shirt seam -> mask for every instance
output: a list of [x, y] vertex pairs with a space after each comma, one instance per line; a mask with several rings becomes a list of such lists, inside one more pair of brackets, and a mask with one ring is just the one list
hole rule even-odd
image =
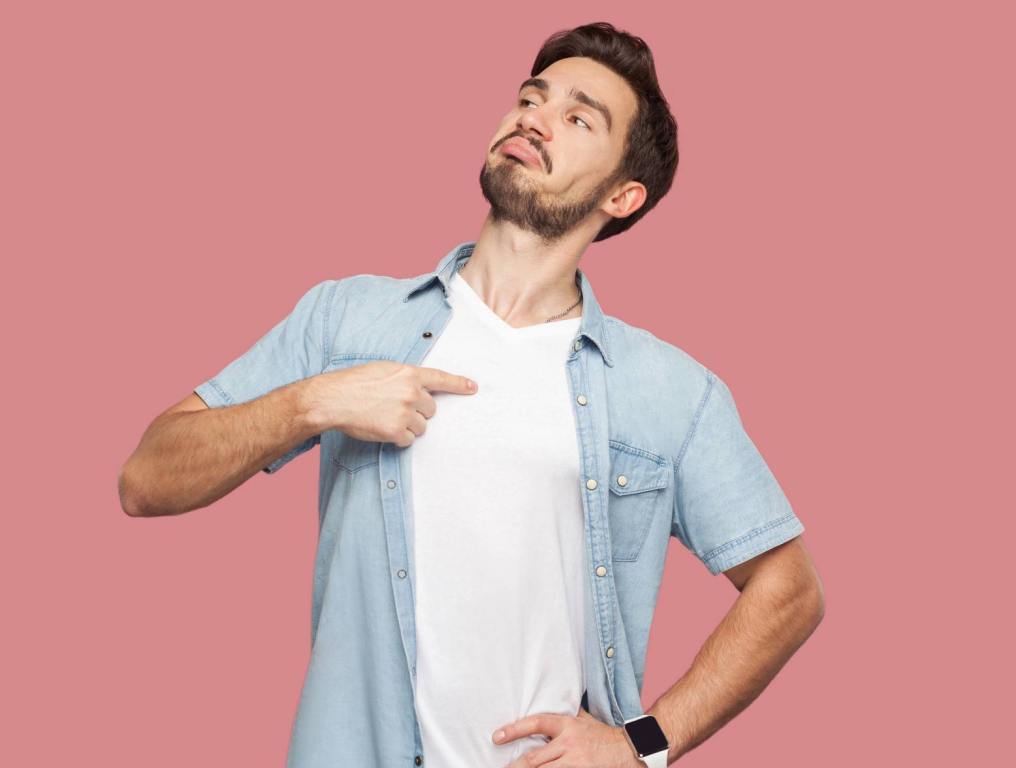
[[701, 399], [696, 411], [692, 426], [689, 431], [680, 449], [677, 457], [674, 463], [675, 473], [679, 471], [681, 463], [687, 451], [688, 446], [696, 433], [700, 422], [701, 422], [704, 409], [715, 388], [715, 375], [706, 368], [707, 385], [706, 390]]
[[674, 497], [674, 512], [672, 529], [686, 546], [694, 551], [694, 546], [688, 535], [687, 527], [685, 523], [684, 512], [680, 503], [680, 466], [690, 443], [697, 431], [707, 403], [715, 387], [715, 377], [709, 369], [703, 366], [707, 381], [706, 389], [697, 407], [692, 425], [673, 463], [675, 484]]
[[223, 388], [215, 377], [213, 377], [207, 381], [208, 385], [224, 400], [227, 405], [233, 405], [234, 401], [231, 395]]
[[769, 522], [714, 548], [703, 555], [703, 560], [708, 561], [712, 560], [724, 552], [748, 541], [770, 530], [795, 519], [796, 515], [792, 513], [788, 514]]
[[321, 343], [322, 355], [319, 373], [323, 372], [327, 367], [330, 360], [333, 335], [329, 333], [330, 327], [330, 322], [335, 296], [340, 280], [332, 280], [332, 284], [326, 297], [321, 330], [322, 336]]

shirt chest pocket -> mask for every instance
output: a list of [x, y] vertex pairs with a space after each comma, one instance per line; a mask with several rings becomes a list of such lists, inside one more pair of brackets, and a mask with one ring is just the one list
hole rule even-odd
[[666, 492], [671, 476], [671, 468], [668, 461], [648, 451], [610, 440], [610, 468], [608, 508], [612, 558], [617, 561], [632, 561], [637, 560], [653, 519], [659, 508], [666, 500]]
[[[332, 463], [346, 472], [355, 473], [379, 462], [379, 456], [381, 443], [361, 440], [351, 437], [338, 430], [330, 430], [322, 436], [322, 447]], [[336, 371], [367, 363], [380, 358], [363, 355], [341, 355], [333, 357], [325, 369], [325, 373]]]
[[330, 459], [334, 465], [349, 473], [354, 473], [373, 465], [378, 464], [381, 443], [357, 440], [337, 431], [324, 449], [329, 451]]

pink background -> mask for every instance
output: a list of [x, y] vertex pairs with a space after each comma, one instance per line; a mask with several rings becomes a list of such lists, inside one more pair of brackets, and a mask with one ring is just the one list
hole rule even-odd
[[[723, 767], [760, 759], [789, 766], [1000, 765], [1011, 761], [1012, 628], [1012, 335], [1013, 181], [1012, 16], [1001, 3], [808, 2], [624, 4], [588, 2], [398, 6], [373, 2], [349, 15], [332, 3], [203, 2], [14, 2], [0, 16], [1, 153], [6, 504], [3, 536], [2, 765], [281, 766], [308, 658], [312, 561], [316, 540], [316, 450], [273, 477], [260, 474], [212, 507], [174, 518], [131, 519], [119, 509], [115, 476], [151, 419], [248, 348], [317, 280], [362, 272], [409, 276], [427, 271], [456, 243], [475, 237], [486, 208], [476, 181], [485, 150], [544, 38], [559, 29], [605, 19], [648, 40], [679, 126], [681, 161], [672, 193], [628, 234], [591, 247], [582, 261], [605, 310], [684, 348], [729, 382], [748, 429], [798, 511], [827, 592], [826, 620], [757, 701], [680, 764]], [[648, 653], [645, 707], [679, 677], [737, 594], [725, 577], [713, 577], [674, 539]]]

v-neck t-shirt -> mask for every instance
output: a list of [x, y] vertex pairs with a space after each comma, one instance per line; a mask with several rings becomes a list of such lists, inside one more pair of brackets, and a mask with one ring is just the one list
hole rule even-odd
[[448, 283], [452, 317], [421, 364], [470, 377], [479, 384], [476, 394], [433, 393], [437, 410], [411, 446], [412, 528], [417, 642], [417, 710], [427, 763], [432, 768], [471, 768], [506, 764], [547, 741], [535, 735], [497, 746], [490, 738], [495, 729], [533, 713], [577, 714], [585, 687], [583, 644], [585, 574], [579, 452], [565, 365], [581, 316], [515, 328], [498, 316], [457, 272]]

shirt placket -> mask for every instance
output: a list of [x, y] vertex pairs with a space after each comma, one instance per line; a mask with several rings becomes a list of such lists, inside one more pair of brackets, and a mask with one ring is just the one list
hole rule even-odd
[[[408, 452], [399, 450], [392, 443], [382, 443], [379, 456], [381, 498], [390, 570], [389, 574], [414, 702], [416, 697], [416, 662], [417, 658], [415, 612], [415, 600], [410, 560], [410, 543], [407, 536], [406, 511], [412, 500], [408, 464]], [[403, 359], [406, 364], [419, 365], [450, 319], [450, 306], [444, 298], [439, 307], [417, 331]], [[421, 765], [423, 745], [418, 718], [414, 716], [414, 765]]]
[[[614, 722], [619, 723], [624, 720], [614, 689], [615, 628], [614, 623], [615, 586], [613, 578], [608, 515], [607, 517], [609, 458], [608, 419], [604, 363], [599, 354], [590, 354], [581, 335], [573, 341], [573, 349], [566, 360], [569, 388], [575, 415], [581, 472], [580, 479], [585, 522], [586, 561], [592, 571], [587, 575], [592, 592], [594, 616], [588, 617], [586, 631], [595, 633], [599, 650], [597, 669], [603, 672]], [[590, 617], [595, 626], [589, 627]]]

